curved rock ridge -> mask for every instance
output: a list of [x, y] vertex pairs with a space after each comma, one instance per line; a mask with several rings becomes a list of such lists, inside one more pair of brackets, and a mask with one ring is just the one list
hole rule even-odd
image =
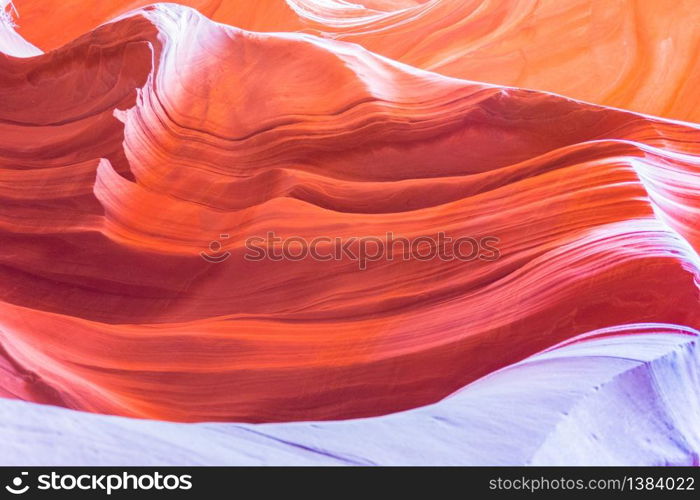
[[[299, 33], [259, 33], [212, 22], [191, 8], [160, 3], [125, 15], [55, 50], [33, 57], [19, 41], [0, 60], [0, 217], [0, 395], [87, 411], [161, 420], [269, 422], [340, 419], [375, 416], [433, 403], [487, 374], [565, 340], [613, 325], [654, 322], [700, 329], [699, 283], [700, 130], [697, 126], [592, 105], [546, 93], [464, 81], [397, 62], [352, 44]], [[413, 239], [443, 232], [452, 237], [497, 237], [498, 260], [378, 259], [361, 269], [349, 254], [333, 260], [246, 260], [246, 240], [269, 234], [306, 239], [396, 235]], [[229, 259], [216, 264], [200, 256], [216, 240]], [[376, 2], [367, 15], [380, 16], [388, 2]]]
[[[589, 102], [687, 121], [700, 122], [700, 98], [696, 90], [700, 82], [700, 67], [695, 60], [700, 44], [700, 7], [696, 0], [566, 0], [356, 0], [349, 2], [338, 0], [182, 0], [177, 3], [193, 7], [214, 20], [253, 31], [310, 33], [329, 39], [358, 43], [372, 51], [395, 60], [457, 78], [549, 91]], [[20, 34], [44, 50], [54, 49], [132, 9], [150, 4], [150, 0], [15, 0]], [[55, 24], [61, 25], [61, 30], [51, 29]]]
[[180, 424], [87, 414], [46, 406], [6, 400], [0, 402], [0, 464], [5, 465], [145, 465], [591, 465], [699, 465], [700, 431], [697, 424], [700, 414], [698, 331], [669, 325], [620, 325], [580, 337], [493, 373], [434, 405], [381, 417], [347, 421], [270, 424]]

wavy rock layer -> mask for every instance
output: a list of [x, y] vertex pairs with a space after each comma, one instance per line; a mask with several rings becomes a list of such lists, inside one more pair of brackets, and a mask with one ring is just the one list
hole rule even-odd
[[[700, 130], [694, 126], [591, 105], [543, 93], [468, 82], [413, 68], [378, 56], [357, 45], [302, 34], [254, 33], [211, 22], [194, 10], [174, 5], [155, 5], [110, 22], [45, 55], [0, 59], [0, 239], [0, 341], [2, 345], [0, 395], [94, 412], [179, 421], [203, 420], [260, 422], [367, 417], [431, 404], [486, 374], [576, 335], [616, 325], [653, 322], [700, 328], [698, 297], [700, 230]], [[280, 236], [341, 237], [394, 234], [411, 237], [437, 234], [498, 237], [501, 257], [495, 262], [377, 260], [360, 272], [354, 259], [250, 262], [243, 259], [245, 239], [272, 231]], [[219, 265], [202, 260], [199, 253], [222, 234], [231, 235], [223, 244], [232, 257]], [[8, 45], [27, 56], [32, 49], [16, 38]]]
[[612, 465], [699, 465], [700, 431], [693, 417], [700, 415], [698, 332], [665, 325], [631, 325], [582, 337], [494, 373], [435, 405], [387, 416], [354, 421], [249, 425], [241, 424], [176, 424], [93, 415], [5, 400], [0, 403], [0, 448], [2, 465], [352, 465], [588, 465], [592, 463]]
[[[352, 2], [337, 0], [183, 0], [178, 3], [192, 7], [217, 21], [253, 31], [301, 31], [334, 40], [353, 42], [395, 60], [457, 78], [550, 91], [590, 102], [688, 121], [700, 121], [700, 69], [696, 55], [700, 50], [700, 10], [696, 0], [539, 0], [356, 0]], [[19, 30], [29, 41], [46, 50], [62, 45], [129, 10], [149, 4], [150, 0], [13, 0], [19, 12]]]

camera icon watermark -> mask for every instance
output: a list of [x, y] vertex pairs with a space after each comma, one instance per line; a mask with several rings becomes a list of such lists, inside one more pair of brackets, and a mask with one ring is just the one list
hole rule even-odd
[[21, 472], [21, 475], [13, 478], [10, 485], [6, 485], [5, 488], [7, 491], [13, 494], [18, 495], [26, 493], [29, 489], [29, 485], [24, 485], [23, 487], [23, 482], [24, 476], [28, 476], [28, 472]]
[[[217, 264], [226, 261], [231, 255], [231, 253], [227, 251], [222, 251], [222, 246], [221, 242], [217, 240], [214, 240], [209, 243], [208, 247], [208, 251], [203, 251], [199, 253], [201, 257], [208, 262]], [[219, 237], [220, 239], [225, 240], [230, 238], [230, 234], [220, 234]]]

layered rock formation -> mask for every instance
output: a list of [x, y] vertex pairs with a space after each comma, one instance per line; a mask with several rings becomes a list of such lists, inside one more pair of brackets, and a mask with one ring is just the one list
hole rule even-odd
[[[666, 118], [692, 119], [697, 109], [688, 91], [698, 72], [686, 50], [663, 49], [668, 31], [680, 47], [692, 46], [698, 33], [690, 27], [700, 12], [689, 3], [672, 14], [641, 3], [631, 28], [622, 22], [634, 2], [538, 3], [499, 2], [377, 1], [355, 6], [307, 0], [191, 3], [220, 24], [187, 5], [158, 4], [123, 13], [128, 4], [101, 1], [79, 17], [72, 2], [61, 2], [53, 22], [66, 15], [65, 29], [50, 29], [44, 14], [53, 2], [16, 1], [15, 28], [7, 15], [0, 28], [0, 396], [91, 412], [170, 421], [279, 422], [375, 417], [435, 403], [461, 389], [532, 398], [541, 390], [567, 391], [580, 364], [565, 357], [549, 368], [561, 374], [542, 389], [537, 374], [516, 364], [517, 377], [498, 375], [498, 388], [481, 378], [572, 338], [582, 346], [614, 331], [615, 344], [635, 363], [647, 361], [647, 348], [694, 350], [700, 322], [698, 286], [700, 275], [700, 127]], [[496, 239], [498, 259], [374, 259], [361, 268], [351, 254], [328, 260], [247, 260], [247, 241], [270, 234], [305, 239], [404, 236]], [[683, 452], [648, 454], [649, 461], [697, 462], [697, 429], [687, 428], [699, 409], [694, 405], [686, 423], [673, 422], [673, 435], [688, 440]], [[451, 405], [457, 395], [437, 405], [464, 430], [492, 419], [499, 406], [465, 416]], [[662, 363], [668, 380], [696, 380], [697, 356], [683, 354], [683, 363]], [[542, 435], [587, 440], [585, 409], [565, 428], [541, 427]], [[587, 36], [559, 34], [569, 25], [589, 27], [616, 21], [621, 28], [584, 45]], [[625, 360], [604, 367], [587, 360], [580, 369], [585, 384], [627, 370]], [[609, 462], [644, 462], [645, 445], [630, 434], [625, 454], [616, 457], [609, 441]], [[519, 462], [561, 462], [545, 447], [522, 446]], [[446, 461], [479, 462], [476, 444]], [[600, 450], [591, 444], [580, 457], [566, 456], [573, 461], [594, 460]], [[536, 410], [554, 418], [561, 408], [544, 400]], [[599, 61], [571, 80], [568, 67]], [[212, 248], [228, 258], [218, 263], [201, 257]], [[665, 396], [643, 393], [644, 403], [656, 407]], [[613, 390], [621, 412], [631, 412], [627, 399]], [[558, 36], [563, 42], [546, 52], [543, 40]], [[8, 412], [46, 411], [11, 403]], [[648, 425], [657, 425], [670, 410], [660, 408]], [[412, 462], [395, 455], [379, 462]], [[525, 62], [517, 69], [513, 46]], [[557, 91], [568, 97], [520, 87]], [[645, 57], [613, 49], [619, 45]], [[578, 96], [605, 106], [570, 99]]]
[[[700, 84], [700, 72], [696, 60], [700, 45], [700, 13], [695, 0], [538, 0], [358, 0], [351, 2], [336, 0], [180, 0], [179, 4], [190, 6], [216, 21], [253, 31], [309, 33], [327, 39], [357, 43], [378, 54], [421, 68], [462, 79], [548, 91], [599, 104], [693, 122], [700, 122], [700, 98], [695, 90]], [[109, 1], [85, 0], [13, 0], [20, 14], [17, 20], [20, 34], [44, 50], [56, 48], [130, 10], [148, 5], [150, 0]]]
[[691, 417], [700, 410], [698, 375], [698, 332], [665, 325], [630, 325], [624, 328], [610, 329], [561, 345], [497, 372], [434, 405], [379, 417], [338, 422], [263, 424], [178, 424], [96, 415], [0, 399], [0, 436], [5, 452], [0, 460], [0, 464], [89, 465], [464, 465], [699, 465], [700, 430]]

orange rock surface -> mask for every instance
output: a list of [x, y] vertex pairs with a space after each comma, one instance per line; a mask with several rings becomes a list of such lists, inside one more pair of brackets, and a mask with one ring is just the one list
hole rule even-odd
[[[645, 52], [637, 35], [640, 23], [651, 23], [659, 36], [675, 33], [672, 43], [693, 43], [692, 18], [700, 11], [680, 2], [678, 14], [661, 8], [663, 2], [610, 2], [608, 10], [585, 3], [539, 2], [542, 15], [525, 8], [533, 2], [374, 2], [364, 10], [320, 12], [300, 0], [279, 7], [279, 2], [246, 2], [194, 5], [216, 19], [254, 29], [305, 29], [305, 33], [260, 33], [215, 23], [192, 9], [170, 4], [150, 6], [94, 28], [132, 5], [99, 2], [85, 13], [64, 0], [49, 19], [45, 12], [54, 2], [16, 1], [22, 34], [38, 48], [55, 50], [39, 55], [5, 23], [0, 75], [0, 395], [96, 412], [170, 420], [277, 421], [362, 417], [411, 408], [436, 401], [484, 375], [578, 334], [619, 325], [655, 322], [700, 328], [698, 285], [700, 277], [700, 129], [696, 126], [589, 104], [541, 92], [466, 81], [451, 76], [544, 88], [607, 104], [689, 120], [694, 111], [692, 53], [674, 48], [668, 58]], [[302, 237], [404, 236], [498, 237], [500, 258], [494, 261], [376, 260], [361, 271], [355, 259], [250, 262], [244, 258], [246, 240], [269, 233]], [[215, 239], [231, 257], [217, 265], [200, 257]], [[566, 32], [592, 27], [591, 43], [566, 45]], [[319, 26], [333, 26], [343, 35], [318, 37]], [[626, 47], [622, 64], [614, 47]]]
[[[216, 21], [252, 31], [284, 31], [309, 33], [329, 39], [357, 43], [374, 52], [395, 60], [457, 78], [548, 91], [598, 104], [687, 121], [700, 122], [700, 66], [696, 63], [700, 49], [700, 9], [696, 0], [358, 0], [351, 2], [331, 0], [182, 0], [177, 3], [195, 8]], [[43, 50], [53, 49], [68, 42], [123, 13], [150, 4], [150, 0], [13, 0], [20, 15], [17, 20], [19, 33]]]

